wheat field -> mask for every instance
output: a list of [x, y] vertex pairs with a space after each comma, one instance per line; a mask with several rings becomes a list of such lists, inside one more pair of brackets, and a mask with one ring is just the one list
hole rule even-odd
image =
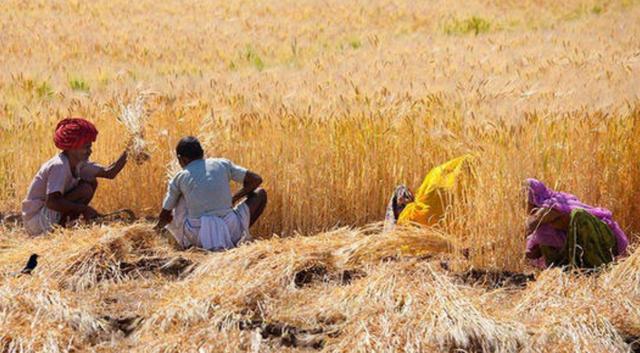
[[[41, 239], [29, 239], [20, 227], [0, 224], [0, 352], [148, 351], [152, 352], [267, 351], [386, 352], [628, 352], [639, 347], [634, 342], [640, 334], [640, 264], [636, 250], [640, 225], [640, 3], [636, 0], [414, 2], [393, 0], [351, 1], [96, 1], [6, 1], [0, 2], [0, 197], [0, 212], [16, 212], [38, 167], [57, 152], [51, 138], [57, 121], [68, 116], [85, 116], [100, 129], [92, 158], [105, 165], [119, 156], [130, 136], [120, 119], [128, 107], [140, 108], [149, 160], [139, 164], [130, 162], [117, 180], [101, 182], [94, 203], [99, 212], [129, 207], [142, 217], [158, 214], [178, 139], [187, 134], [199, 136], [209, 156], [223, 156], [262, 175], [270, 199], [265, 213], [252, 232], [260, 241], [223, 254], [177, 251], [170, 240], [151, 232], [151, 223], [115, 224], [62, 230]], [[525, 202], [521, 181], [532, 176], [591, 203], [609, 208], [630, 238], [632, 255], [598, 275], [586, 276], [554, 270], [536, 271], [524, 261]], [[476, 155], [475, 181], [437, 229], [403, 229], [382, 235], [378, 224], [394, 186], [403, 182], [415, 190], [430, 167], [467, 152]], [[30, 253], [41, 254], [40, 266], [31, 277], [15, 276]], [[466, 259], [461, 249], [471, 249]]]

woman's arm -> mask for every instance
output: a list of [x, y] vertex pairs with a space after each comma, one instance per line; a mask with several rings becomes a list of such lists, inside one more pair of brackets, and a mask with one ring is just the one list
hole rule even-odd
[[529, 216], [527, 223], [527, 234], [531, 234], [533, 232], [541, 225], [546, 224], [551, 226], [559, 230], [567, 231], [570, 221], [570, 215], [566, 213], [562, 213], [552, 208], [540, 208], [535, 210], [533, 214]]
[[527, 251], [525, 253], [526, 258], [531, 259], [536, 259], [541, 257], [543, 255], [539, 246], [535, 246], [530, 249], [527, 249]]

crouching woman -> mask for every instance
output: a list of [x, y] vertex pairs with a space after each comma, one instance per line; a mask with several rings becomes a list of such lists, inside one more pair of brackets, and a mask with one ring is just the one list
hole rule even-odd
[[613, 261], [618, 257], [626, 255], [628, 239], [617, 223], [612, 218], [612, 214], [609, 210], [584, 204], [576, 196], [566, 193], [553, 191], [545, 186], [541, 181], [534, 179], [527, 179], [526, 184], [528, 196], [528, 209], [526, 257], [532, 260], [537, 267], [564, 266], [578, 268], [595, 269]]

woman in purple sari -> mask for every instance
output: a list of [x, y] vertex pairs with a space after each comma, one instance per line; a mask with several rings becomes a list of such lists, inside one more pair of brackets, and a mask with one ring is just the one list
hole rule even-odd
[[628, 241], [626, 236], [619, 226], [612, 218], [611, 212], [607, 209], [595, 207], [582, 203], [576, 196], [566, 193], [553, 191], [536, 179], [527, 179], [529, 216], [527, 223], [527, 240], [526, 257], [533, 260], [534, 264], [540, 267], [557, 266], [565, 266], [587, 268], [596, 268], [611, 262], [617, 257], [626, 255]]

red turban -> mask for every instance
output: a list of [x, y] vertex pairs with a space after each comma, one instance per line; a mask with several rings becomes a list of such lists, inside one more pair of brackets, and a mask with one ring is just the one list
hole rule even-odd
[[90, 142], [95, 142], [98, 132], [95, 126], [90, 122], [81, 118], [68, 118], [70, 119], [65, 119], [59, 122], [56, 128], [54, 136], [54, 142], [57, 148], [63, 150], [76, 149], [81, 147]]

